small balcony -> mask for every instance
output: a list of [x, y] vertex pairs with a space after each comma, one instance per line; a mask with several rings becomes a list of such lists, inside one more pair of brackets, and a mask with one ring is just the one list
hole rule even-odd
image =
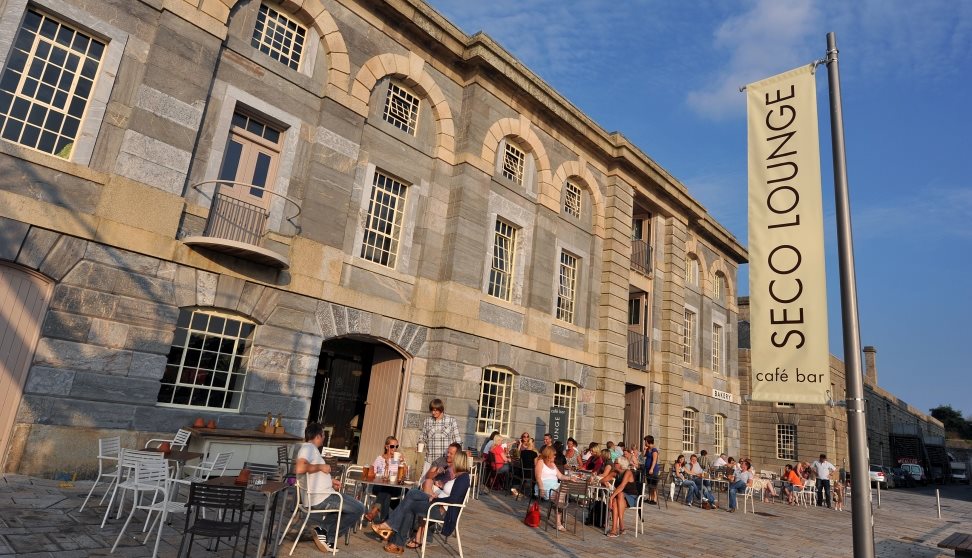
[[629, 367], [643, 370], [647, 369], [649, 360], [650, 346], [648, 337], [638, 332], [628, 330], [628, 347], [627, 358]]
[[[194, 184], [192, 188], [205, 197], [211, 191], [209, 212], [202, 235], [188, 236], [182, 239], [185, 244], [227, 254], [279, 269], [289, 269], [289, 261], [286, 256], [267, 247], [272, 242], [267, 238], [272, 232], [285, 237], [294, 236], [299, 230], [296, 220], [300, 213], [300, 205], [287, 196], [253, 185], [221, 180], [212, 180]], [[268, 208], [249, 203], [237, 195], [230, 194], [242, 190], [248, 192], [259, 191], [261, 197], [269, 194]]]
[[632, 246], [631, 267], [637, 271], [647, 276], [652, 275], [652, 246], [643, 240], [636, 239], [632, 239]]

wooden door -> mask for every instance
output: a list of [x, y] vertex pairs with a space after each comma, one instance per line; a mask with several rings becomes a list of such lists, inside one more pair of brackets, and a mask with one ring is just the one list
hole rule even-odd
[[233, 115], [232, 129], [227, 144], [218, 179], [227, 181], [220, 191], [224, 194], [251, 205], [268, 210], [271, 196], [264, 191], [273, 190], [273, 186], [283, 132], [272, 125], [263, 122], [245, 113], [237, 112]]
[[641, 440], [643, 436], [643, 416], [644, 388], [639, 386], [628, 385], [626, 385], [625, 404], [625, 422], [624, 441], [628, 446], [638, 449], [642, 447]]
[[369, 384], [357, 461], [360, 464], [370, 464], [384, 449], [384, 439], [390, 435], [401, 436], [397, 431], [400, 395], [403, 380], [404, 360], [398, 353], [384, 345], [376, 345], [370, 375]]
[[0, 262], [0, 472], [4, 469], [15, 417], [21, 401], [23, 388], [39, 335], [41, 325], [51, 293], [51, 283], [28, 271]]

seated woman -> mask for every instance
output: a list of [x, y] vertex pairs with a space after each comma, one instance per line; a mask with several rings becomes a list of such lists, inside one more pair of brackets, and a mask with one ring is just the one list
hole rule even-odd
[[588, 447], [583, 453], [581, 457], [582, 462], [586, 465], [587, 462], [593, 457], [599, 455], [599, 444], [596, 442], [591, 442]]
[[795, 505], [796, 501], [794, 489], [801, 490], [804, 483], [801, 477], [791, 465], [787, 464], [785, 470], [783, 478], [784, 480], [784, 494], [786, 495], [788, 504]]
[[[555, 463], [555, 458], [556, 452], [552, 446], [546, 446], [541, 451], [539, 460], [536, 463], [535, 472], [536, 486], [540, 497], [546, 500], [552, 497], [556, 498], [555, 492], [560, 489], [560, 481], [569, 479], [569, 477], [560, 472]], [[561, 521], [561, 513], [558, 508], [556, 511], [556, 519], [557, 529], [560, 531], [566, 530]]]
[[607, 537], [617, 537], [624, 532], [624, 515], [627, 508], [636, 505], [640, 490], [635, 480], [634, 473], [625, 457], [619, 457], [613, 465], [615, 476], [615, 487], [609, 496], [610, 517], [612, 518], [612, 525]]
[[507, 444], [501, 434], [494, 438], [494, 443], [490, 451], [492, 458], [493, 475], [492, 477], [494, 486], [491, 488], [495, 489], [495, 485], [500, 478], [508, 478], [511, 472], [511, 464], [506, 452]]
[[487, 454], [492, 448], [495, 442], [496, 437], [500, 434], [498, 430], [494, 430], [486, 440], [481, 448], [480, 452], [481, 456]]
[[581, 453], [577, 447], [577, 443], [575, 439], [570, 436], [567, 440], [566, 449], [564, 453], [566, 458], [566, 465], [568, 469], [573, 470], [582, 468]]
[[553, 445], [555, 452], [555, 464], [561, 473], [566, 473], [567, 458], [564, 451], [565, 450], [564, 445], [560, 440], [556, 440]]
[[[430, 505], [436, 503], [463, 504], [470, 485], [469, 460], [465, 453], [460, 452], [455, 455], [453, 462], [455, 477], [441, 486], [435, 485], [435, 496], [430, 496], [419, 488], [413, 488], [408, 491], [400, 504], [390, 515], [385, 523], [372, 525], [373, 531], [386, 542], [384, 551], [394, 554], [403, 554], [405, 548], [420, 548], [425, 526], [420, 526], [414, 538], [408, 539], [416, 517], [424, 517]], [[442, 534], [447, 537], [455, 530], [458, 513], [458, 508], [448, 508], [445, 515], [445, 522], [442, 529]]]
[[614, 459], [611, 451], [607, 449], [603, 449], [600, 456], [602, 464], [599, 470], [595, 469], [595, 474], [604, 477], [609, 475], [613, 475], [613, 467]]
[[591, 471], [595, 474], [600, 474], [604, 467], [604, 461], [598, 445], [592, 442], [592, 446], [589, 450], [591, 455], [585, 460], [584, 469]]
[[[385, 441], [384, 452], [376, 458], [372, 465], [375, 475], [380, 478], [386, 476], [397, 475], [405, 472], [397, 470], [407, 466], [403, 463], [399, 466], [393, 462], [395, 455], [398, 451], [399, 441], [393, 436], [388, 436]], [[387, 518], [390, 511], [391, 498], [400, 495], [401, 491], [397, 488], [376, 485], [371, 488], [376, 498], [376, 502], [368, 512], [364, 515], [364, 519], [369, 522], [380, 522]]]
[[686, 470], [687, 466], [684, 455], [679, 455], [673, 465], [672, 470], [672, 476], [674, 484], [676, 488], [680, 487], [686, 491], [685, 501], [686, 505], [691, 506], [697, 492], [696, 484], [690, 480]]

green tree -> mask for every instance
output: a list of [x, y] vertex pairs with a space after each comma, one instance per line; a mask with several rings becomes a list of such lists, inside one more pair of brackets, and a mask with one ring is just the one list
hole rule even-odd
[[946, 432], [956, 434], [965, 439], [972, 437], [972, 423], [964, 418], [961, 412], [952, 408], [951, 405], [941, 405], [930, 410], [931, 416], [939, 420], [943, 423]]

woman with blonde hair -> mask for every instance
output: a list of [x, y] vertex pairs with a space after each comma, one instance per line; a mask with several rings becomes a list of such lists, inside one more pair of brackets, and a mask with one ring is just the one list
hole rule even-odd
[[[560, 472], [555, 463], [556, 451], [552, 446], [546, 446], [541, 451], [539, 459], [537, 460], [534, 472], [538, 494], [542, 499], [547, 500], [558, 497], [558, 493], [560, 486], [560, 481], [569, 480], [569, 477]], [[560, 531], [566, 530], [561, 521], [561, 514], [560, 509], [556, 509], [556, 519], [557, 529]]]

